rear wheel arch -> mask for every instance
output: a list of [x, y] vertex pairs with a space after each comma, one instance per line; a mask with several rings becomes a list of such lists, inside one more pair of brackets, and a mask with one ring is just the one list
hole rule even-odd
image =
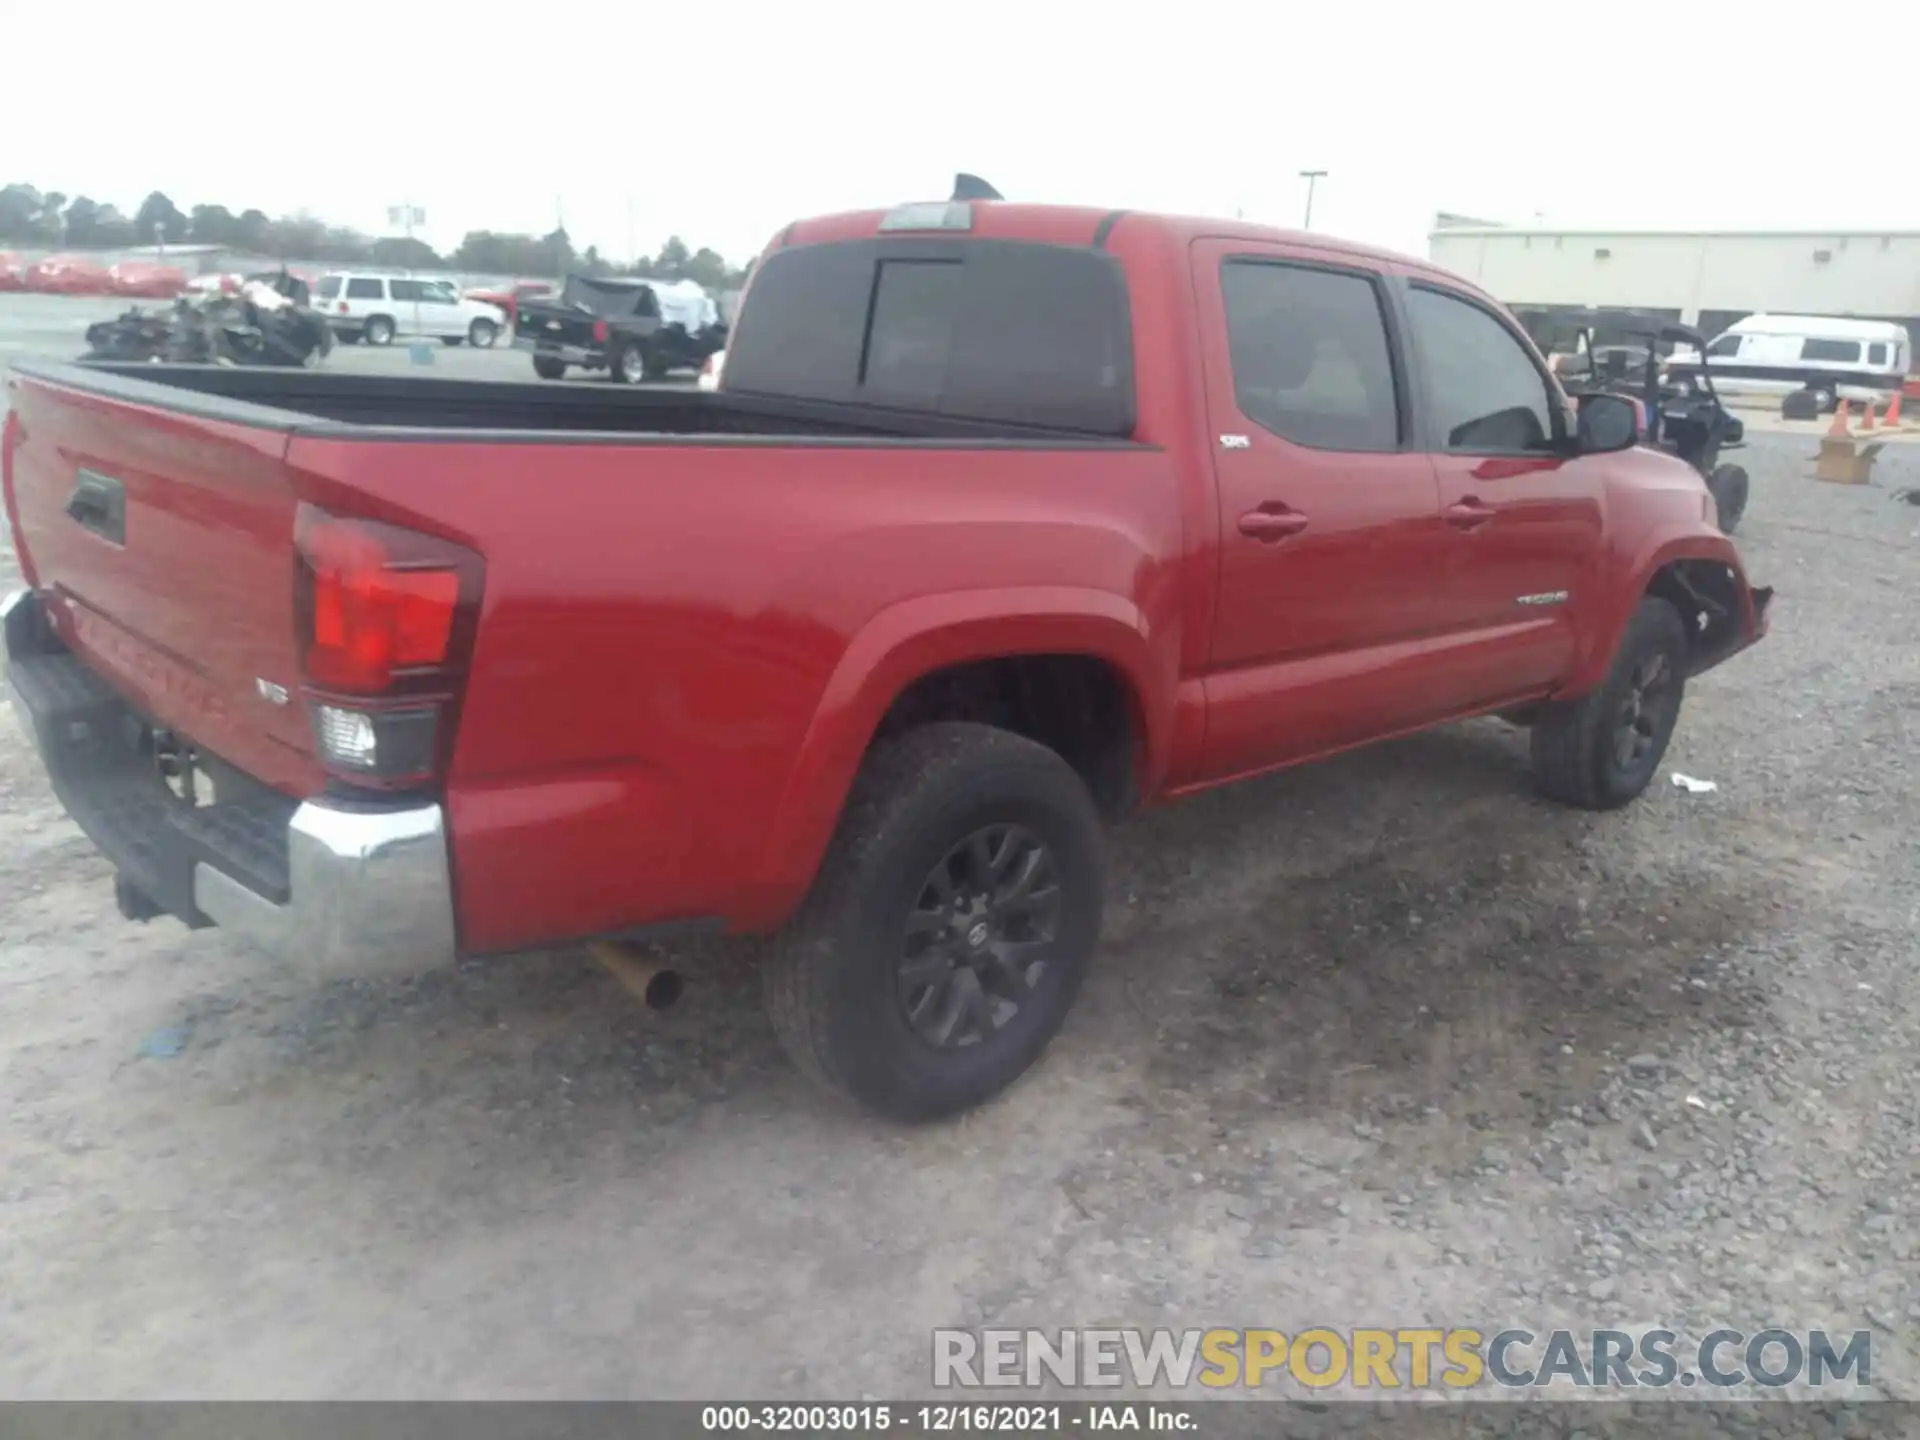
[[[957, 721], [995, 724], [1054, 748], [1086, 780], [1105, 814], [1117, 816], [1156, 791], [1166, 771], [1171, 744], [1177, 659], [1151, 644], [1132, 602], [1105, 592], [1069, 591], [1021, 600], [995, 591], [920, 598], [882, 612], [854, 638], [826, 686], [770, 826], [750, 908], [756, 921], [776, 923], [803, 899], [841, 817], [860, 765], [876, 743], [922, 724]], [[1099, 695], [1122, 712], [1070, 718], [1046, 709], [1046, 700], [1077, 693]], [[1112, 723], [1059, 724], [1065, 718]]]

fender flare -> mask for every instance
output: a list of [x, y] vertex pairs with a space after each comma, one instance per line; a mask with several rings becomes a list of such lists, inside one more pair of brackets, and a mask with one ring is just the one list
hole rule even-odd
[[1725, 535], [1691, 526], [1673, 526], [1656, 528], [1635, 551], [1629, 563], [1616, 569], [1606, 589], [1600, 622], [1591, 630], [1574, 674], [1556, 697], [1577, 698], [1603, 682], [1623, 631], [1656, 574], [1678, 560], [1698, 560], [1725, 565], [1744, 578], [1744, 570], [1735, 547]]
[[893, 702], [917, 679], [948, 666], [1017, 655], [1072, 654], [1089, 656], [1114, 666], [1129, 693], [1141, 746], [1141, 793], [1152, 793], [1167, 766], [1171, 746], [1178, 663], [1177, 626], [1155, 641], [1134, 602], [1111, 592], [1071, 587], [1022, 587], [920, 596], [878, 611], [855, 635], [827, 681], [773, 815], [742, 911], [751, 924], [777, 924], [803, 899], [837, 826], [849, 790], [875, 732]]

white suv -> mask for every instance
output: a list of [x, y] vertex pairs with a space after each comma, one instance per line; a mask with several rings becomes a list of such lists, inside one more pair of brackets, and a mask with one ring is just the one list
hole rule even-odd
[[348, 344], [363, 338], [370, 345], [385, 346], [397, 336], [438, 338], [450, 346], [468, 342], [479, 348], [491, 347], [507, 326], [506, 312], [498, 306], [463, 298], [451, 280], [345, 272], [326, 273], [314, 288], [315, 308], [325, 314], [337, 336]]

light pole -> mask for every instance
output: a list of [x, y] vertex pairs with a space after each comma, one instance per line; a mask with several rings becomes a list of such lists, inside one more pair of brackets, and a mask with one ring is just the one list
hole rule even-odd
[[1298, 175], [1307, 181], [1307, 190], [1303, 223], [1303, 229], [1310, 229], [1315, 185], [1317, 179], [1325, 177], [1328, 172], [1324, 170], [1302, 170]]

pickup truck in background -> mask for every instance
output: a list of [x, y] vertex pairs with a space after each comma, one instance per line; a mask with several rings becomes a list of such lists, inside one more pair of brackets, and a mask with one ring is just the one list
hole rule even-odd
[[522, 303], [551, 296], [556, 290], [556, 285], [549, 281], [517, 281], [508, 285], [471, 287], [461, 291], [462, 298], [496, 306], [505, 312], [510, 330], [517, 322], [518, 308]]
[[1638, 797], [1660, 764], [1689, 682], [1764, 634], [1771, 591], [1751, 586], [1697, 473], [1638, 445], [1633, 402], [1595, 395], [1574, 409], [1512, 317], [1473, 285], [1420, 260], [1249, 224], [979, 200], [797, 221], [755, 268], [717, 392], [570, 388], [160, 366], [17, 364], [4, 440], [5, 501], [27, 584], [3, 610], [11, 687], [65, 807], [117, 867], [122, 911], [228, 928], [321, 973], [359, 973], [695, 928], [780, 934], [765, 967], [767, 1003], [784, 1046], [806, 1072], [888, 1116], [935, 1117], [981, 1103], [1025, 1072], [1063, 1023], [1102, 930], [1102, 825], [1138, 807], [1478, 713], [1527, 724], [1540, 788], [1567, 804], [1605, 810]]
[[557, 299], [525, 299], [519, 304], [514, 327], [514, 345], [531, 353], [536, 374], [543, 379], [562, 379], [568, 367], [607, 372], [616, 382], [631, 384], [661, 380], [677, 369], [700, 369], [708, 357], [725, 346], [727, 330], [712, 299], [697, 285], [640, 278], [571, 275]]

